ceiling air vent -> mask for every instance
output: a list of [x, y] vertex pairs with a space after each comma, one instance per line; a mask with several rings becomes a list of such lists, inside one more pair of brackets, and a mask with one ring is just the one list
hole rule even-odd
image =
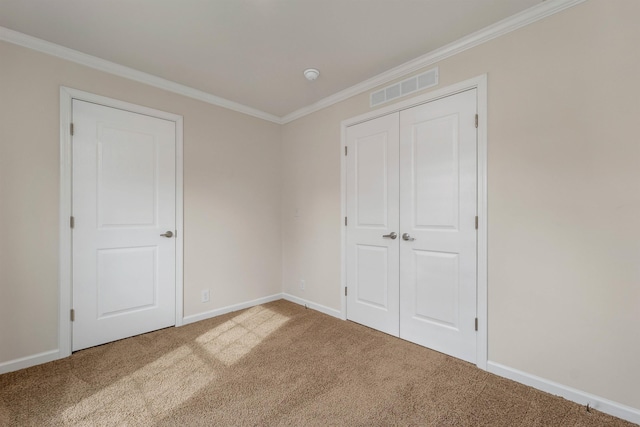
[[417, 91], [435, 86], [438, 84], [438, 67], [386, 87], [370, 94], [370, 106], [373, 107], [390, 101]]

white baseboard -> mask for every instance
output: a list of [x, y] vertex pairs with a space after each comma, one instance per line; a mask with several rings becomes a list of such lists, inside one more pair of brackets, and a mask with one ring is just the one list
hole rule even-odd
[[640, 425], [640, 409], [631, 407], [561, 384], [508, 367], [492, 361], [488, 361], [487, 366], [487, 370], [492, 373], [518, 382], [566, 399], [585, 406], [589, 403], [589, 406], [597, 410]]
[[219, 316], [227, 313], [244, 309], [270, 302], [282, 299], [298, 304], [331, 316], [341, 319], [341, 311], [330, 308], [286, 293], [281, 293], [229, 306], [189, 316], [183, 318], [183, 325], [185, 325], [199, 321]]
[[338, 310], [334, 309], [318, 304], [306, 300], [292, 295], [287, 293], [283, 293], [281, 297], [286, 300], [297, 304], [305, 306], [312, 309], [336, 318], [342, 319], [341, 312]]
[[[182, 325], [185, 325], [251, 307], [278, 300], [283, 298], [296, 303], [307, 306], [321, 312], [334, 316], [339, 317], [339, 312], [320, 305], [309, 302], [286, 294], [279, 293], [273, 295], [233, 305], [228, 306], [189, 316], [183, 318]], [[0, 374], [7, 373], [46, 363], [69, 356], [58, 349], [48, 351], [4, 362], [0, 362]]]
[[282, 294], [278, 293], [270, 296], [264, 297], [249, 301], [233, 305], [220, 308], [197, 314], [184, 317], [181, 325], [185, 325], [229, 313], [262, 304], [278, 300], [283, 298]]
[[57, 349], [48, 351], [24, 357], [0, 363], [0, 374], [2, 374], [19, 370], [53, 361], [61, 358], [61, 352]]

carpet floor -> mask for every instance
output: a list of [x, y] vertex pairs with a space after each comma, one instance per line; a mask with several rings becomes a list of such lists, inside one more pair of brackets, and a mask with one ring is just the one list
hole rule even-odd
[[470, 364], [350, 322], [342, 321], [286, 301], [281, 300], [178, 328], [170, 328], [80, 351], [65, 359], [0, 376], [0, 426], [280, 426], [377, 426], [400, 425], [425, 426], [633, 426], [627, 422], [534, 389], [480, 370]]

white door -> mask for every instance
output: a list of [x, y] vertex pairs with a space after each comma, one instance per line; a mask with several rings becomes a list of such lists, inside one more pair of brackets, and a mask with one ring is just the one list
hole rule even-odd
[[347, 173], [346, 182], [348, 227], [347, 232], [347, 315], [348, 319], [397, 336], [399, 331], [399, 254], [398, 250], [399, 212], [398, 158], [399, 154], [398, 117], [397, 113], [347, 128]]
[[73, 99], [73, 112], [74, 134], [72, 138], [72, 213], [75, 223], [72, 232], [73, 262], [73, 304], [74, 314], [72, 347], [74, 351], [169, 326], [175, 324], [175, 257], [176, 156], [176, 131], [174, 122]]
[[475, 117], [476, 111], [476, 90], [464, 92], [400, 112], [400, 203], [402, 240], [400, 244], [400, 337], [419, 344], [474, 363], [476, 359], [476, 254], [477, 158]]
[[[476, 362], [476, 259], [477, 159], [475, 118], [476, 110], [476, 89], [464, 92], [347, 128], [346, 192], [347, 196], [347, 318], [379, 330], [468, 361]], [[398, 238], [383, 237], [396, 232]]]

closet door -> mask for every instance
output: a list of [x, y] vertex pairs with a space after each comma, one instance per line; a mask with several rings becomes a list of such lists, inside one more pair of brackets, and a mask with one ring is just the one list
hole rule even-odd
[[348, 319], [396, 336], [399, 332], [399, 210], [398, 158], [399, 154], [398, 112], [347, 128], [347, 218], [347, 315]]
[[476, 89], [457, 94], [400, 112], [400, 337], [435, 350], [475, 363], [476, 353], [475, 319], [476, 315], [476, 232], [475, 226], [477, 189], [476, 132], [475, 121], [476, 107]]

